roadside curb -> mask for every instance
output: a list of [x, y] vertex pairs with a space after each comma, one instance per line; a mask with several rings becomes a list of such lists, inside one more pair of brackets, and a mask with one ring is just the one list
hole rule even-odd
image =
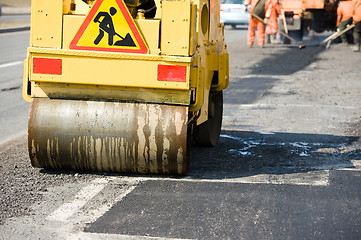
[[22, 27], [12, 28], [8, 28], [0, 29], [0, 34], [5, 33], [17, 32], [22, 31], [28, 31], [30, 30], [30, 26], [24, 26]]
[[2, 7], [1, 10], [1, 14], [4, 15], [30, 15], [31, 13], [31, 8], [29, 7], [22, 8], [12, 7]]
[[[0, 19], [1, 17], [1, 16], [18, 15], [30, 15], [31, 13], [31, 8], [29, 7], [5, 7], [0, 5]], [[0, 34], [5, 33], [17, 32], [22, 31], [26, 31], [30, 30], [30, 24], [25, 24], [18, 24], [18, 26], [9, 27], [5, 28], [0, 28]], [[12, 20], [8, 21], [11, 22], [11, 21]]]

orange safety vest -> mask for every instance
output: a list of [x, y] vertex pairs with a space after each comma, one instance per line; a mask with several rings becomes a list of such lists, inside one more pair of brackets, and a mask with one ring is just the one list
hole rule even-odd
[[277, 19], [277, 18], [281, 11], [281, 8], [279, 4], [278, 0], [270, 0], [269, 2], [270, 8], [270, 12], [269, 10], [270, 15], [268, 16], [266, 15], [267, 18], [269, 18], [266, 28], [266, 34], [273, 34], [277, 33], [278, 26]]
[[339, 26], [340, 22], [346, 21], [347, 20], [353, 16], [353, 7], [354, 3], [351, 1], [340, 1], [337, 10], [337, 26]]
[[361, 21], [361, 0], [354, 0], [354, 4], [353, 19], [353, 23], [356, 23]]

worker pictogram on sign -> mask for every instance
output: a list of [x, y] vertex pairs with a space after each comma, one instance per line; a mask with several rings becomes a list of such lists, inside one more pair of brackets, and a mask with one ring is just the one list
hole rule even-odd
[[107, 51], [131, 53], [148, 53], [148, 49], [145, 42], [136, 25], [126, 6], [122, 0], [97, 0], [94, 4], [68, 47], [72, 49], [98, 51]]

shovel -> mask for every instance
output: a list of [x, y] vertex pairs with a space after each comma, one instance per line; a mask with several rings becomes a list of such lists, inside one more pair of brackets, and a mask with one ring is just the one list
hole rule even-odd
[[330, 46], [332, 41], [343, 34], [352, 29], [355, 27], [355, 24], [350, 24], [352, 25], [349, 25], [343, 30], [339, 32], [336, 32], [334, 33], [324, 40], [323, 40], [322, 44], [326, 44], [326, 48], [327, 50]]
[[307, 47], [301, 43], [293, 38], [291, 37], [287, 34], [279, 30], [279, 33], [290, 40], [291, 40], [297, 43], [298, 45], [299, 43], [298, 48], [301, 49]]
[[[286, 34], [288, 35], [288, 29], [286, 21], [286, 18], [283, 10], [281, 10], [282, 20], [284, 28]], [[289, 39], [290, 40], [292, 39], [287, 38], [288, 41], [285, 40], [287, 39], [284, 39], [284, 44], [290, 44], [290, 43]]]

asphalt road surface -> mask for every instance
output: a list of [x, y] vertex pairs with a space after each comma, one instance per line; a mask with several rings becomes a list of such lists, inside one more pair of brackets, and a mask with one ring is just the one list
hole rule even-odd
[[1, 115], [0, 122], [0, 144], [26, 131], [29, 105], [23, 99], [21, 94], [22, 90], [23, 63], [26, 56], [26, 49], [29, 43], [29, 31], [25, 32], [4, 34], [0, 34], [0, 103], [0, 111]]
[[[189, 176], [183, 177], [135, 176], [47, 171], [31, 168], [27, 154], [26, 133], [20, 128], [16, 131], [23, 134], [5, 141], [10, 135], [0, 136], [4, 143], [0, 147], [0, 239], [361, 239], [361, 148], [360, 144], [361, 128], [361, 67], [361, 54], [352, 52], [347, 46], [332, 45], [327, 51], [317, 44], [325, 35], [311, 35], [305, 40], [306, 48], [298, 49], [297, 45], [268, 45], [264, 48], [246, 48], [246, 29], [225, 30], [230, 56], [230, 86], [224, 93], [224, 106], [223, 127], [219, 144], [214, 148], [192, 148]], [[1, 133], [10, 128], [12, 123], [3, 118], [3, 113], [8, 111], [7, 118], [16, 119], [26, 105], [21, 99], [19, 88], [10, 91], [1, 91]], [[24, 56], [20, 47], [25, 50], [28, 35], [20, 33], [11, 35], [0, 35], [1, 56], [12, 48], [3, 46], [2, 42], [11, 37], [20, 51], [19, 56], [7, 55], [9, 59], [0, 58], [0, 66], [21, 60]], [[22, 69], [20, 65], [0, 69], [1, 83], [4, 89], [20, 86]], [[8, 110], [2, 107], [16, 108], [17, 104], [24, 106], [17, 110]], [[13, 80], [14, 84], [5, 81], [3, 75]], [[3, 97], [4, 92], [9, 92], [9, 97]]]

